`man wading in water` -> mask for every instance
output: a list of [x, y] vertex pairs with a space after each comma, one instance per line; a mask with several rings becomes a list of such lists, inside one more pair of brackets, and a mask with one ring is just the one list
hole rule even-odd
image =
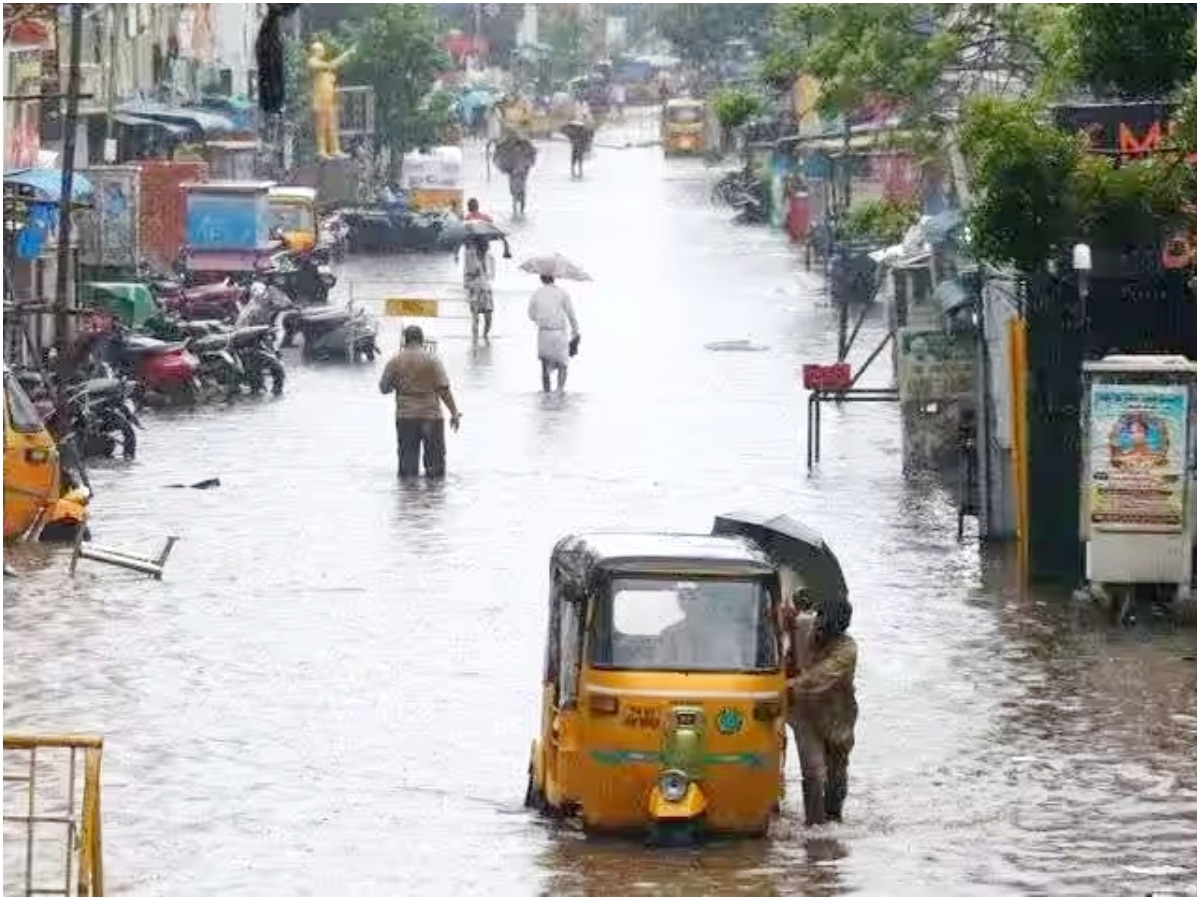
[[385, 366], [379, 385], [382, 394], [396, 392], [396, 422], [398, 453], [398, 474], [401, 479], [415, 478], [419, 473], [419, 456], [423, 455], [425, 473], [429, 478], [440, 479], [445, 477], [445, 438], [441, 404], [445, 405], [451, 415], [451, 429], [458, 432], [461, 416], [450, 389], [449, 381], [441, 361], [425, 347], [422, 328], [408, 325], [403, 332], [404, 346]]

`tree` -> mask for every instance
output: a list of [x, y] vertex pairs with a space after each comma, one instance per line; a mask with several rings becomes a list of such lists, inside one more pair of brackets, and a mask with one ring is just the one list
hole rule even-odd
[[422, 144], [440, 123], [431, 121], [431, 110], [423, 104], [439, 74], [449, 68], [449, 59], [442, 47], [438, 26], [426, 6], [414, 4], [372, 4], [371, 14], [353, 22], [342, 22], [337, 41], [343, 46], [356, 46], [356, 51], [344, 68], [344, 83], [369, 85], [374, 88], [376, 110], [375, 119], [378, 141], [399, 155]]
[[550, 49], [550, 60], [551, 78], [559, 83], [581, 74], [585, 61], [585, 41], [587, 26], [582, 15], [574, 5], [558, 4], [539, 8], [542, 18], [539, 24], [539, 31], [544, 30], [543, 39]]
[[771, 7], [765, 4], [694, 3], [690, 4], [659, 4], [654, 7], [653, 23], [659, 34], [672, 45], [681, 59], [693, 64], [704, 64], [720, 52], [726, 42], [733, 39], [746, 40], [757, 49], [763, 45], [770, 18]]
[[790, 4], [777, 7], [772, 23], [766, 73], [777, 83], [805, 71], [822, 81], [821, 105], [826, 112], [851, 112], [873, 97], [904, 107], [910, 125], [959, 109], [965, 97], [980, 93], [1013, 93], [1046, 88], [1062, 57], [1069, 9], [1061, 5], [1021, 4]]
[[1194, 4], [1101, 4], [1077, 4], [1071, 13], [1077, 35], [1079, 79], [1100, 96], [1113, 96], [1125, 99], [1163, 99], [1196, 73], [1196, 9]]

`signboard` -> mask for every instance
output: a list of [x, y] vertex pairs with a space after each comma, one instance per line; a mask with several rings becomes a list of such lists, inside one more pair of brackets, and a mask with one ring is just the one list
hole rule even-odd
[[141, 258], [138, 243], [139, 201], [139, 173], [137, 167], [93, 167], [86, 172], [94, 187], [93, 207], [78, 214], [81, 220], [80, 227], [81, 263], [90, 266], [136, 268]]
[[897, 335], [899, 349], [897, 379], [901, 402], [941, 401], [972, 396], [974, 391], [975, 357], [971, 336], [921, 328], [901, 328]]
[[438, 316], [438, 301], [433, 299], [403, 298], [387, 298], [385, 302], [384, 310], [386, 316], [393, 317], [434, 318]]
[[1089, 437], [1090, 530], [1177, 534], [1183, 532], [1188, 437], [1188, 388], [1180, 385], [1114, 384], [1094, 383], [1091, 392]]
[[253, 250], [266, 242], [266, 189], [259, 193], [243, 193], [189, 192], [187, 196], [186, 242], [190, 250]]

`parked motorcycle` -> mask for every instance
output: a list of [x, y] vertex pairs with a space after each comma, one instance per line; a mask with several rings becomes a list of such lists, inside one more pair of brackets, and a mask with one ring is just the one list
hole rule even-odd
[[734, 224], [751, 225], [765, 224], [768, 220], [766, 200], [761, 191], [744, 191], [733, 196], [730, 203], [737, 211], [733, 220]]
[[[67, 419], [74, 444], [84, 458], [103, 457], [112, 458], [119, 446], [124, 459], [131, 460], [136, 456], [137, 438], [134, 426], [141, 427], [131, 395], [131, 385], [118, 377], [107, 364], [100, 364], [90, 372], [96, 376], [72, 383], [66, 391]], [[37, 371], [26, 369], [15, 373], [19, 382], [36, 405], [44, 421], [48, 421], [54, 410], [54, 390], [47, 378]]]
[[196, 376], [199, 382], [201, 397], [207, 399], [216, 397], [230, 399], [237, 395], [243, 375], [241, 361], [231, 347], [231, 328], [219, 320], [186, 320], [163, 317], [156, 317], [144, 323], [143, 328], [148, 335], [159, 340], [183, 343], [186, 348], [198, 361]]
[[185, 319], [215, 319], [232, 322], [237, 316], [244, 298], [244, 289], [230, 279], [206, 284], [192, 285], [179, 278], [169, 278], [159, 275], [143, 264], [139, 273], [149, 286], [163, 309], [170, 315]]
[[362, 357], [372, 362], [380, 352], [376, 341], [378, 322], [376, 318], [349, 304], [345, 307], [329, 306], [302, 309], [284, 319], [285, 338], [282, 346], [289, 346], [297, 334], [303, 338], [301, 349], [302, 357], [307, 360], [341, 358], [356, 362]]
[[135, 427], [140, 425], [128, 382], [115, 377], [100, 377], [86, 380], [68, 390], [68, 400], [72, 410], [71, 429], [85, 458], [98, 457], [112, 458], [119, 446], [124, 460], [134, 460], [137, 450], [137, 438]]
[[198, 376], [200, 362], [187, 348], [186, 342], [168, 342], [133, 332], [118, 324], [112, 331], [85, 335], [74, 350], [78, 361], [71, 368], [80, 372], [85, 377], [94, 377], [101, 363], [106, 363], [119, 375], [134, 382], [132, 397], [136, 405], [195, 404], [201, 395], [201, 386]]

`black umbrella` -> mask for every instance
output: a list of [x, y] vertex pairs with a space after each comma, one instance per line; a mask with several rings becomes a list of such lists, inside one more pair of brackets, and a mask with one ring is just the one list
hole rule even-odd
[[838, 559], [820, 534], [786, 515], [766, 516], [754, 513], [737, 512], [716, 517], [712, 530], [713, 535], [740, 535], [752, 541], [778, 565], [792, 568], [801, 576], [809, 592], [818, 603], [835, 605], [830, 609], [844, 605], [846, 616], [835, 615], [833, 619], [848, 621], [850, 606], [847, 587]]
[[443, 229], [438, 238], [438, 243], [444, 246], [456, 248], [470, 240], [481, 238], [488, 241], [502, 241], [504, 246], [504, 258], [511, 258], [511, 253], [507, 241], [507, 234], [493, 223], [483, 220], [468, 220], [466, 221], [456, 221]]

